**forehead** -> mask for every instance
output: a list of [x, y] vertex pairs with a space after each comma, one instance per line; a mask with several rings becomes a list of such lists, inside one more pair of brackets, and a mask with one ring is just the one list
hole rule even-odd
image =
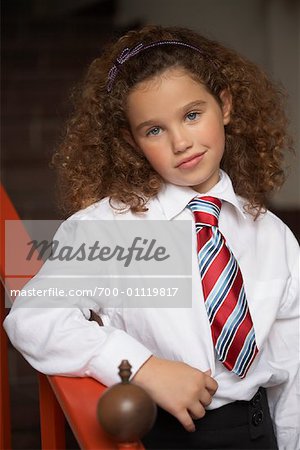
[[183, 107], [187, 104], [197, 100], [201, 101], [205, 101], [211, 96], [205, 87], [204, 84], [197, 80], [188, 72], [182, 68], [171, 68], [158, 75], [144, 81], [135, 86], [130, 92], [127, 98], [126, 110], [129, 119], [137, 119], [144, 120], [145, 115], [156, 115], [160, 114], [166, 109], [170, 110], [179, 109]]
[[181, 67], [176, 68], [174, 67], [165, 70], [163, 72], [137, 84], [129, 93], [128, 98], [129, 99], [136, 96], [136, 94], [145, 94], [154, 95], [159, 92], [160, 96], [163, 93], [167, 93], [169, 87], [170, 90], [177, 85], [180, 85], [187, 88], [196, 87], [204, 88], [204, 85], [198, 80], [189, 72], [185, 69]]

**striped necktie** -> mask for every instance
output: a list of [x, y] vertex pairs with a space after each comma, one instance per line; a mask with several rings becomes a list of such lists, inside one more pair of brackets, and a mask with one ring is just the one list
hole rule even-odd
[[205, 304], [211, 327], [212, 338], [218, 358], [225, 366], [229, 370], [243, 378], [246, 374], [258, 351], [256, 344], [254, 330], [245, 293], [241, 271], [235, 258], [231, 251], [227, 246], [225, 239], [219, 230], [218, 225], [219, 216], [222, 202], [217, 198], [207, 196], [202, 198], [196, 197], [191, 200], [187, 206], [194, 214], [197, 237], [198, 260]]

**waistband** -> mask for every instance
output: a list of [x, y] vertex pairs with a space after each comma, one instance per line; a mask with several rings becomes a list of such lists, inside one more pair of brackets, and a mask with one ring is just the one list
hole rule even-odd
[[202, 418], [194, 421], [196, 425], [202, 426], [206, 428], [206, 430], [213, 429], [221, 430], [222, 428], [226, 428], [234, 426], [241, 426], [249, 422], [255, 427], [258, 427], [263, 421], [265, 417], [269, 412], [266, 390], [260, 387], [251, 400], [247, 401], [236, 401], [215, 409], [206, 411], [206, 415]]

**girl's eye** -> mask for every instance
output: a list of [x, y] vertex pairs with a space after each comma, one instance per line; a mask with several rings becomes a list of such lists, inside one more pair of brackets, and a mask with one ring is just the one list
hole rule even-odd
[[155, 127], [153, 128], [148, 131], [147, 131], [146, 135], [149, 136], [149, 135], [152, 136], [150, 135], [154, 136], [158, 135], [160, 133], [161, 129], [160, 127]]
[[197, 119], [199, 115], [199, 113], [195, 112], [191, 112], [187, 114], [186, 117], [188, 120], [192, 121]]

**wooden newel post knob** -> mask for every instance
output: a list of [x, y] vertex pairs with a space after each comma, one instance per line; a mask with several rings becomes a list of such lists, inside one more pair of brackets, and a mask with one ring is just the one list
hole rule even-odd
[[97, 410], [98, 420], [105, 431], [119, 443], [128, 443], [135, 442], [142, 438], [152, 427], [156, 418], [157, 408], [154, 402], [144, 389], [129, 382], [131, 374], [131, 366], [127, 360], [123, 360], [119, 367], [119, 374], [122, 381], [106, 390], [99, 400]]

